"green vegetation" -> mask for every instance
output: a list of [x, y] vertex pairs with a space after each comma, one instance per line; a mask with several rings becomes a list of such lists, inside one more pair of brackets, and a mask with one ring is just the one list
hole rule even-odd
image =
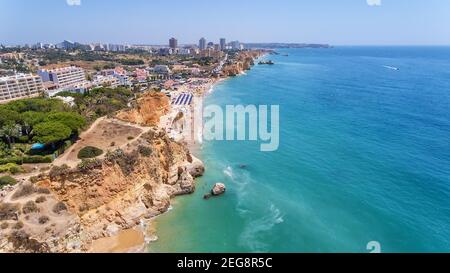
[[61, 122], [45, 122], [39, 124], [35, 126], [34, 131], [33, 129], [34, 135], [33, 140], [40, 143], [50, 144], [67, 139], [70, 137], [72, 130]]
[[[51, 163], [53, 159], [51, 155], [72, 145], [66, 141], [77, 137], [79, 132], [86, 124], [85, 118], [76, 112], [76, 110], [63, 103], [61, 100], [44, 98], [33, 98], [14, 101], [0, 106], [0, 165], [11, 163], [19, 164], [28, 163]], [[32, 150], [32, 144], [37, 143], [45, 144], [44, 149], [36, 150]], [[13, 170], [9, 172], [21, 171], [16, 168], [11, 169], [9, 165], [3, 167]]]
[[24, 172], [23, 168], [14, 163], [8, 163], [4, 165], [0, 165], [0, 173], [5, 173], [7, 172], [13, 175], [19, 173]]
[[123, 65], [131, 65], [129, 66], [138, 65], [143, 65], [146, 63], [143, 60], [139, 59], [123, 59], [118, 61]]
[[0, 189], [4, 187], [5, 186], [9, 185], [13, 185], [17, 183], [17, 180], [13, 178], [10, 176], [3, 176], [1, 177], [0, 178]]
[[128, 107], [128, 103], [134, 98], [134, 93], [130, 90], [123, 87], [116, 88], [97, 88], [83, 94], [78, 94], [66, 92], [61, 92], [57, 94], [58, 96], [69, 97], [74, 97], [75, 110], [90, 122], [102, 116], [111, 115], [118, 111]]
[[[26, 163], [50, 163], [60, 154], [73, 144], [81, 130], [99, 117], [114, 115], [117, 111], [127, 108], [131, 100], [135, 98], [135, 94], [130, 89], [120, 87], [118, 88], [98, 88], [82, 94], [62, 92], [58, 96], [70, 96], [74, 98], [75, 106], [71, 107], [58, 99], [36, 98], [17, 100], [0, 106], [0, 172], [8, 172], [14, 174], [22, 171], [15, 166], [6, 164], [11, 163], [18, 165]], [[32, 147], [37, 143], [43, 145]]]
[[97, 157], [103, 154], [103, 150], [100, 149], [95, 147], [89, 146], [88, 146], [81, 149], [78, 154], [78, 158], [81, 159], [89, 159]]

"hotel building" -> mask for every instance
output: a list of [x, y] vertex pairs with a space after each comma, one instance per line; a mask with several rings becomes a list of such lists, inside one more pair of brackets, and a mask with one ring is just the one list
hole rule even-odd
[[44, 89], [41, 78], [39, 76], [30, 74], [17, 74], [14, 76], [0, 77], [0, 103], [3, 103], [18, 99], [34, 97], [38, 96]]
[[48, 70], [39, 70], [38, 73], [44, 83], [50, 81], [54, 83], [59, 89], [69, 89], [74, 86], [80, 85], [86, 81], [85, 77], [85, 73], [83, 69], [78, 67], [71, 66], [69, 67], [60, 68]]

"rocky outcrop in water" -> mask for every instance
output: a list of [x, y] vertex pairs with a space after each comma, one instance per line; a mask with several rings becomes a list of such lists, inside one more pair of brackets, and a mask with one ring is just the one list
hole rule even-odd
[[222, 183], [216, 183], [211, 191], [211, 194], [214, 196], [218, 196], [224, 194], [226, 190], [226, 186]]

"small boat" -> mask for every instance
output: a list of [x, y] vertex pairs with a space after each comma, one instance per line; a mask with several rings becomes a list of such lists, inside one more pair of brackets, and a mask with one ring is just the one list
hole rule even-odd
[[398, 70], [396, 71], [401, 70], [399, 68], [391, 66], [385, 66], [387, 65], [383, 66], [388, 69], [394, 70]]

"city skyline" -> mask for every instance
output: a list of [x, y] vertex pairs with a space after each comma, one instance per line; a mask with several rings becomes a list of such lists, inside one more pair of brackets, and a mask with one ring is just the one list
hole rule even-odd
[[[450, 24], [445, 12], [450, 9], [450, 4], [438, 0], [424, 1], [415, 0], [411, 1], [374, 0], [340, 1], [336, 3], [323, 0], [315, 1], [283, 1], [277, 3], [273, 1], [258, 1], [258, 9], [254, 9], [254, 1], [238, 2], [217, 3], [213, 6], [205, 5], [200, 1], [191, 3], [175, 0], [174, 8], [170, 8], [170, 14], [156, 11], [166, 8], [164, 1], [134, 1], [132, 6], [120, 0], [103, 1], [93, 0], [88, 1], [60, 0], [31, 1], [17, 0], [0, 0], [0, 8], [6, 12], [0, 19], [0, 43], [9, 45], [14, 44], [55, 43], [66, 39], [83, 43], [100, 42], [126, 44], [166, 45], [170, 37], [176, 37], [179, 44], [198, 44], [198, 40], [202, 37], [217, 44], [224, 36], [228, 41], [237, 40], [246, 43], [268, 43], [272, 42], [295, 43], [322, 43], [336, 45], [450, 45], [450, 29], [442, 27]], [[230, 9], [230, 15], [222, 15]], [[186, 13], [187, 9], [195, 12]], [[224, 16], [223, 20], [216, 19]]]

